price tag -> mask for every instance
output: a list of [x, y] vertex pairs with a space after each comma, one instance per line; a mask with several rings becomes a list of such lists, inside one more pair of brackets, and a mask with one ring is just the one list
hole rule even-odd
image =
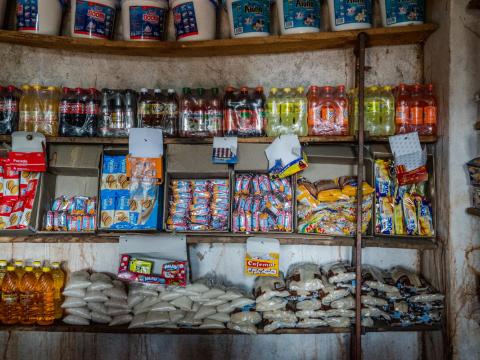
[[237, 155], [238, 141], [237, 137], [214, 137], [213, 142], [212, 162], [216, 164], [236, 164], [238, 161]]
[[279, 277], [279, 265], [280, 245], [278, 239], [268, 238], [258, 238], [252, 237], [247, 240], [247, 246], [245, 260], [245, 274], [248, 276], [264, 276]]

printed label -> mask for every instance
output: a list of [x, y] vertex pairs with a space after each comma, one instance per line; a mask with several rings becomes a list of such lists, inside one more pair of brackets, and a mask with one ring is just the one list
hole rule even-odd
[[129, 10], [130, 12], [130, 39], [136, 39], [159, 40], [163, 39], [165, 31], [167, 13], [166, 9], [152, 6], [130, 6]]
[[10, 294], [2, 293], [2, 302], [7, 305], [11, 305], [18, 302], [18, 298], [17, 294]]
[[424, 22], [424, 15], [425, 7], [424, 0], [385, 0], [386, 18], [387, 25], [391, 25], [399, 23], [407, 22], [420, 21]]
[[37, 30], [38, 26], [38, 4], [37, 0], [17, 0], [17, 30]]
[[356, 23], [372, 23], [372, 0], [334, 0], [335, 23], [337, 26], [340, 25]]
[[318, 28], [320, 25], [320, 0], [283, 0], [284, 21], [284, 25], [285, 29], [305, 27], [313, 27]]
[[269, 253], [271, 259], [260, 259], [256, 257], [252, 257], [248, 254], [246, 254], [245, 261], [245, 274], [248, 276], [266, 276], [279, 277], [279, 253]]
[[198, 33], [198, 30], [194, 6], [193, 2], [188, 2], [177, 6], [173, 8], [173, 12], [174, 22], [176, 30], [176, 38], [178, 39], [199, 34]]
[[232, 11], [234, 27], [234, 34], [236, 35], [257, 32], [270, 32], [270, 4], [269, 0], [239, 0], [232, 3]]
[[115, 9], [111, 7], [93, 2], [81, 0], [76, 0], [76, 8], [74, 32], [76, 34], [82, 34], [89, 35], [93, 37], [107, 39], [112, 37], [115, 15]]

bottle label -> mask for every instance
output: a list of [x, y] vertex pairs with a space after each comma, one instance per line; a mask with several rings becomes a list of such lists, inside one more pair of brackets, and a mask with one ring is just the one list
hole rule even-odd
[[31, 30], [35, 31], [38, 27], [38, 0], [17, 0], [17, 4], [16, 8], [17, 12], [17, 30]]
[[396, 124], [399, 125], [403, 125], [408, 123], [409, 121], [409, 109], [408, 105], [402, 104], [404, 105], [398, 105], [396, 109]]
[[159, 40], [163, 39], [165, 31], [167, 13], [166, 9], [153, 6], [129, 6], [130, 18], [130, 39], [136, 39]]
[[372, 0], [334, 0], [335, 25], [340, 25], [360, 23], [372, 24]]
[[429, 125], [435, 125], [437, 122], [437, 108], [434, 106], [425, 106], [424, 109], [424, 124]]
[[321, 109], [321, 121], [333, 124], [335, 122], [336, 112], [334, 107], [332, 106], [323, 106]]
[[68, 101], [61, 101], [59, 105], [59, 110], [60, 114], [69, 114], [71, 113], [70, 109], [70, 105]]
[[89, 35], [92, 37], [107, 39], [112, 37], [115, 17], [115, 8], [110, 7], [105, 5], [89, 1], [80, 0], [76, 0], [76, 9], [74, 31], [75, 34], [80, 34]]
[[98, 104], [94, 102], [89, 102], [91, 103], [87, 103], [85, 107], [85, 113], [88, 115], [97, 115], [99, 111], [99, 106]]
[[298, 0], [294, 1], [288, 0], [283, 0], [284, 22], [284, 29], [296, 28], [309, 27], [319, 28], [320, 24], [320, 0]]
[[424, 0], [385, 0], [386, 20], [387, 25], [392, 25], [400, 23], [417, 21], [424, 22], [425, 14], [425, 5]]
[[22, 305], [26, 305], [32, 303], [34, 298], [34, 294], [20, 294], [20, 302]]
[[216, 133], [220, 131], [221, 129], [222, 120], [223, 118], [222, 113], [216, 110], [209, 110], [207, 113], [207, 119], [206, 123], [207, 131], [211, 133]]
[[423, 124], [423, 108], [419, 106], [414, 106], [416, 107], [411, 107], [410, 112], [410, 123], [413, 125], [419, 125]]
[[18, 301], [18, 297], [17, 294], [8, 294], [2, 293], [2, 303], [6, 305], [10, 305], [15, 303]]
[[198, 35], [198, 29], [195, 11], [194, 4], [193, 2], [189, 2], [173, 7], [173, 13], [174, 23], [176, 31], [176, 36], [177, 40], [183, 38], [190, 36]]
[[234, 27], [234, 34], [237, 35], [249, 33], [257, 33], [270, 32], [270, 0], [237, 0], [232, 3], [232, 12]]

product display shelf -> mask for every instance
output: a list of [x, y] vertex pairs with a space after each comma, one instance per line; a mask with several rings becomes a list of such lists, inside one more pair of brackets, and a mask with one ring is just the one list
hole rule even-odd
[[467, 213], [471, 215], [478, 216], [480, 217], [480, 209], [471, 207], [469, 208], [467, 208]]
[[364, 32], [369, 35], [369, 46], [384, 46], [422, 43], [439, 27], [435, 24], [428, 23], [420, 25], [373, 29], [291, 35], [235, 39], [223, 39], [204, 41], [176, 42], [134, 42], [76, 38], [64, 36], [54, 36], [31, 34], [8, 30], [0, 30], [0, 42], [33, 47], [75, 52], [137, 56], [160, 57], [202, 57], [265, 54], [303, 52], [324, 49], [343, 48], [354, 47], [359, 33]]

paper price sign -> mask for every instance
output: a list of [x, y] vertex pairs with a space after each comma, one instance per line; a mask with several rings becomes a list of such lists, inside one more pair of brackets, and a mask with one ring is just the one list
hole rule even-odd
[[276, 259], [270, 260], [265, 260], [253, 259], [246, 257], [245, 262], [246, 260], [245, 266], [246, 274], [252, 276], [272, 276], [276, 277], [279, 276], [279, 269], [278, 254], [269, 254], [275, 257], [276, 255]]
[[248, 276], [266, 276], [279, 277], [279, 259], [280, 247], [278, 239], [266, 238], [257, 238], [253, 237], [248, 239], [247, 238], [247, 243], [245, 259], [245, 274]]

